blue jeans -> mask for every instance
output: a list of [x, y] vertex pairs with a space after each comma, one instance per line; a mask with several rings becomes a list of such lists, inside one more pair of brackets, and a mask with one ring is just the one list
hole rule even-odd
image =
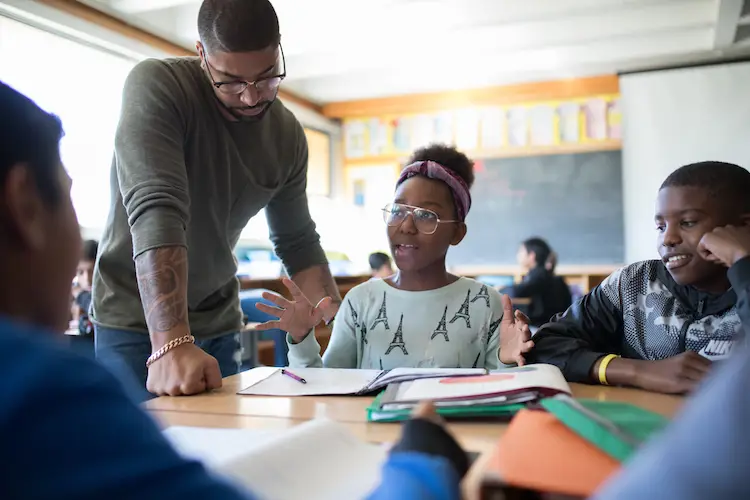
[[[147, 370], [144, 364], [151, 353], [151, 343], [148, 335], [143, 333], [99, 327], [95, 327], [95, 348], [97, 360], [117, 377], [136, 401], [141, 402], [156, 397], [146, 390]], [[195, 343], [206, 352], [218, 360], [222, 378], [239, 373], [239, 353], [240, 349], [239, 334], [230, 334], [219, 337]]]
[[[263, 299], [261, 295], [265, 290], [246, 290], [240, 292], [240, 297], [241, 309], [249, 322], [260, 323], [278, 319], [278, 318], [259, 310], [255, 307], [257, 303], [263, 303], [271, 306], [275, 306], [272, 302]], [[274, 340], [274, 365], [283, 367], [288, 365], [288, 348], [285, 332], [277, 329], [263, 332], [253, 332], [252, 335], [260, 335], [261, 339]]]

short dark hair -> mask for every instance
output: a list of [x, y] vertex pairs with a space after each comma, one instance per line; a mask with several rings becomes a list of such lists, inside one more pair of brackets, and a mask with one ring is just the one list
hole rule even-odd
[[728, 206], [729, 210], [736, 210], [743, 213], [750, 213], [750, 171], [735, 164], [718, 161], [703, 161], [683, 166], [672, 172], [662, 184], [660, 190], [669, 187], [698, 187], [706, 190], [711, 197], [721, 200], [722, 204]]
[[376, 271], [380, 269], [386, 265], [390, 265], [391, 261], [390, 257], [386, 254], [382, 252], [374, 252], [369, 257], [369, 264], [372, 271]]
[[4, 186], [10, 171], [15, 165], [26, 164], [31, 171], [42, 199], [50, 205], [58, 203], [61, 198], [59, 170], [61, 162], [59, 146], [63, 133], [61, 122], [57, 117], [42, 110], [31, 100], [0, 80], [0, 186]]
[[236, 52], [245, 52], [265, 49], [270, 46], [278, 45], [280, 41], [280, 35], [278, 17], [270, 1], [266, 0], [204, 0], [201, 5], [198, 16], [198, 31], [200, 39], [207, 51]]
[[470, 188], [473, 184], [474, 180], [473, 162], [463, 153], [453, 147], [442, 144], [431, 144], [431, 145], [418, 149], [414, 152], [408, 162], [408, 164], [420, 161], [425, 161], [430, 160], [438, 163], [457, 174]]
[[534, 253], [536, 265], [543, 268], [546, 267], [549, 258], [552, 252], [551, 248], [547, 242], [543, 239], [538, 237], [534, 237], [527, 239], [522, 243], [527, 252]]
[[98, 248], [98, 242], [95, 240], [87, 240], [83, 242], [82, 260], [91, 261], [95, 261], [97, 256]]

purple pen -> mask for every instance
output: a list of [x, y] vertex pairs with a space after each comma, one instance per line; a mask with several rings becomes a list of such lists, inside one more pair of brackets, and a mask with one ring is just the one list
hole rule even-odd
[[281, 371], [282, 375], [285, 375], [301, 383], [306, 384], [307, 382], [306, 380], [294, 374], [287, 370], [283, 369]]

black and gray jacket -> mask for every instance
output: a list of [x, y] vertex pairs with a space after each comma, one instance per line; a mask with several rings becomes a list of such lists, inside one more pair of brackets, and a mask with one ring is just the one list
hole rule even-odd
[[633, 359], [660, 360], [691, 350], [713, 360], [724, 359], [740, 337], [743, 326], [745, 332], [750, 331], [750, 256], [736, 263], [727, 273], [733, 288], [722, 294], [712, 294], [701, 292], [692, 287], [678, 285], [660, 260], [643, 261], [625, 267], [613, 273], [602, 283], [540, 329], [534, 337], [535, 346], [527, 356], [528, 363], [548, 363], [558, 366], [570, 382], [589, 382], [591, 368], [600, 357], [610, 353]]

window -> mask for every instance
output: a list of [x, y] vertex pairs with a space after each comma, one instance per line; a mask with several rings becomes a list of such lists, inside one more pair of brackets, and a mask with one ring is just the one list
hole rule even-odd
[[307, 192], [309, 196], [329, 196], [331, 187], [331, 138], [329, 134], [321, 131], [309, 128], [304, 129], [308, 144], [308, 179]]
[[128, 73], [137, 61], [27, 25], [9, 18], [0, 17], [0, 79], [31, 98], [42, 108], [61, 117], [66, 135], [61, 142], [62, 159], [73, 181], [72, 198], [82, 227], [100, 229], [104, 227], [110, 202], [109, 180], [115, 132], [120, 113], [122, 88]]

